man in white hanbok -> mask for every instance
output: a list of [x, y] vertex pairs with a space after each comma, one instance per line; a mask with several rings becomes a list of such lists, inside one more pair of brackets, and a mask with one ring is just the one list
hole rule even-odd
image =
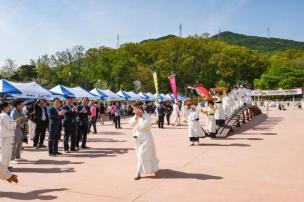
[[1, 156], [1, 161], [2, 165], [6, 168], [8, 168], [12, 156], [13, 142], [15, 135], [14, 131], [16, 127], [16, 124], [20, 123], [21, 119], [22, 118], [18, 118], [15, 122], [8, 114], [10, 108], [7, 102], [4, 101], [1, 105], [0, 124], [0, 136]]
[[141, 178], [141, 174], [151, 174], [155, 173], [159, 170], [158, 165], [159, 161], [157, 158], [155, 148], [154, 140], [151, 131], [152, 126], [151, 119], [150, 115], [144, 111], [142, 107], [138, 105], [134, 111], [135, 115], [130, 120], [129, 124], [133, 129], [133, 135], [135, 142], [135, 148], [138, 160], [138, 162], [135, 180], [139, 180]]
[[178, 102], [176, 99], [173, 105], [173, 108], [172, 113], [170, 118], [171, 120], [170, 119], [171, 124], [176, 126], [180, 124], [179, 109]]
[[191, 111], [189, 112], [188, 121], [188, 130], [190, 141], [193, 143], [189, 146], [194, 146], [194, 144], [196, 141], [199, 145], [199, 138], [202, 137], [203, 137], [203, 131], [200, 125], [199, 120], [199, 115], [197, 111], [195, 106], [193, 104], [190, 108]]

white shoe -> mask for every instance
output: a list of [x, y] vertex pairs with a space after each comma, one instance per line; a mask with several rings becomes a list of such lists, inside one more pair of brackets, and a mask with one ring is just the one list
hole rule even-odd
[[13, 164], [18, 164], [18, 161], [16, 160], [11, 160], [10, 163]]

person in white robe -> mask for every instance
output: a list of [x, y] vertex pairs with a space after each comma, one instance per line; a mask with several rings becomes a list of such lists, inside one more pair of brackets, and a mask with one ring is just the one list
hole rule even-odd
[[181, 111], [182, 115], [181, 113], [182, 121], [186, 123], [187, 123], [188, 115], [188, 107], [189, 106], [185, 105], [184, 101], [182, 104]]
[[145, 112], [141, 106], [137, 106], [134, 111], [135, 115], [130, 119], [129, 124], [133, 129], [133, 135], [135, 142], [135, 148], [138, 160], [136, 175], [135, 180], [139, 180], [141, 178], [141, 174], [151, 174], [156, 173], [159, 169], [158, 165], [159, 161], [156, 155], [155, 145], [151, 130], [152, 124], [150, 115]]
[[193, 104], [190, 108], [190, 111], [188, 117], [188, 135], [189, 133], [190, 142], [192, 142], [190, 146], [194, 146], [195, 141], [196, 142], [199, 144], [199, 138], [204, 136], [203, 131], [200, 125], [199, 120], [199, 114], [197, 111], [195, 106]]
[[16, 127], [16, 125], [20, 123], [21, 119], [21, 118], [16, 119], [16, 121], [12, 121], [14, 120], [8, 115], [10, 108], [7, 102], [3, 101], [0, 106], [1, 110], [0, 119], [0, 136], [1, 156], [1, 162], [5, 168], [8, 168], [12, 155], [13, 142], [15, 135], [14, 131]]
[[230, 108], [232, 107], [231, 104], [231, 100], [229, 96], [229, 93], [227, 92], [225, 92], [225, 96], [222, 98], [223, 108], [225, 116], [225, 117], [229, 117], [231, 113], [232, 109]]
[[208, 132], [208, 135], [212, 138], [216, 138], [216, 123], [214, 115], [216, 110], [216, 106], [215, 106], [213, 101], [208, 101], [208, 105], [202, 112], [206, 114], [206, 119], [205, 124], [206, 122], [206, 128]]
[[218, 98], [216, 102], [215, 103], [216, 109], [214, 115], [214, 117], [216, 121], [216, 125], [221, 126], [225, 124], [225, 114], [223, 106], [222, 97], [221, 95], [218, 95]]
[[178, 102], [176, 99], [173, 105], [173, 108], [172, 113], [170, 117], [171, 120], [170, 121], [172, 125], [176, 126], [180, 124], [180, 116]]

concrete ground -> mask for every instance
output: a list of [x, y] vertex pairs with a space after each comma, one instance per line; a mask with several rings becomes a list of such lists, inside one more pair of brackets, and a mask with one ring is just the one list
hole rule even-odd
[[79, 201], [83, 202], [118, 201], [189, 201], [236, 202], [251, 201], [256, 202], [285, 201], [304, 202], [304, 111], [294, 110], [280, 111], [273, 109], [268, 116], [264, 114], [260, 115], [241, 127], [236, 129], [232, 136], [225, 139], [212, 140], [208, 138], [202, 139], [200, 146], [190, 147], [189, 145], [186, 126], [175, 127], [171, 126], [159, 130], [154, 124], [153, 131], [161, 169], [155, 177], [148, 177], [137, 181], [133, 179], [136, 167], [136, 161], [131, 130], [123, 120], [122, 130], [115, 130], [111, 123], [98, 127], [99, 133], [95, 135], [90, 134], [88, 145], [91, 149], [64, 155], [54, 158], [48, 156], [46, 149], [36, 150], [26, 146], [21, 156], [27, 161], [14, 166], [14, 171], [19, 177], [19, 184], [10, 184], [4, 181], [0, 182], [0, 202], [23, 200], [28, 201], [50, 200], [59, 201]]

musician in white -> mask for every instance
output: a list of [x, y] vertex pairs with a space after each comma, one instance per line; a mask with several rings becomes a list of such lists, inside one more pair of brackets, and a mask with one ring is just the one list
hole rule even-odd
[[138, 162], [135, 180], [139, 180], [141, 178], [141, 174], [155, 174], [159, 170], [158, 165], [159, 161], [157, 158], [156, 154], [154, 141], [151, 130], [152, 126], [151, 119], [150, 115], [144, 111], [143, 107], [136, 105], [134, 111], [135, 115], [130, 120], [129, 124], [133, 129], [133, 135], [135, 142], [135, 148], [138, 160]]
[[170, 119], [171, 124], [176, 126], [179, 125], [180, 125], [179, 109], [178, 102], [176, 99], [173, 105], [173, 108], [172, 113], [170, 118], [171, 120]]
[[199, 144], [199, 138], [204, 136], [203, 133], [203, 131], [200, 125], [199, 118], [199, 114], [194, 105], [193, 104], [190, 108], [190, 110], [188, 118], [188, 132], [191, 144], [190, 146], [194, 146], [195, 141], [196, 142]]

